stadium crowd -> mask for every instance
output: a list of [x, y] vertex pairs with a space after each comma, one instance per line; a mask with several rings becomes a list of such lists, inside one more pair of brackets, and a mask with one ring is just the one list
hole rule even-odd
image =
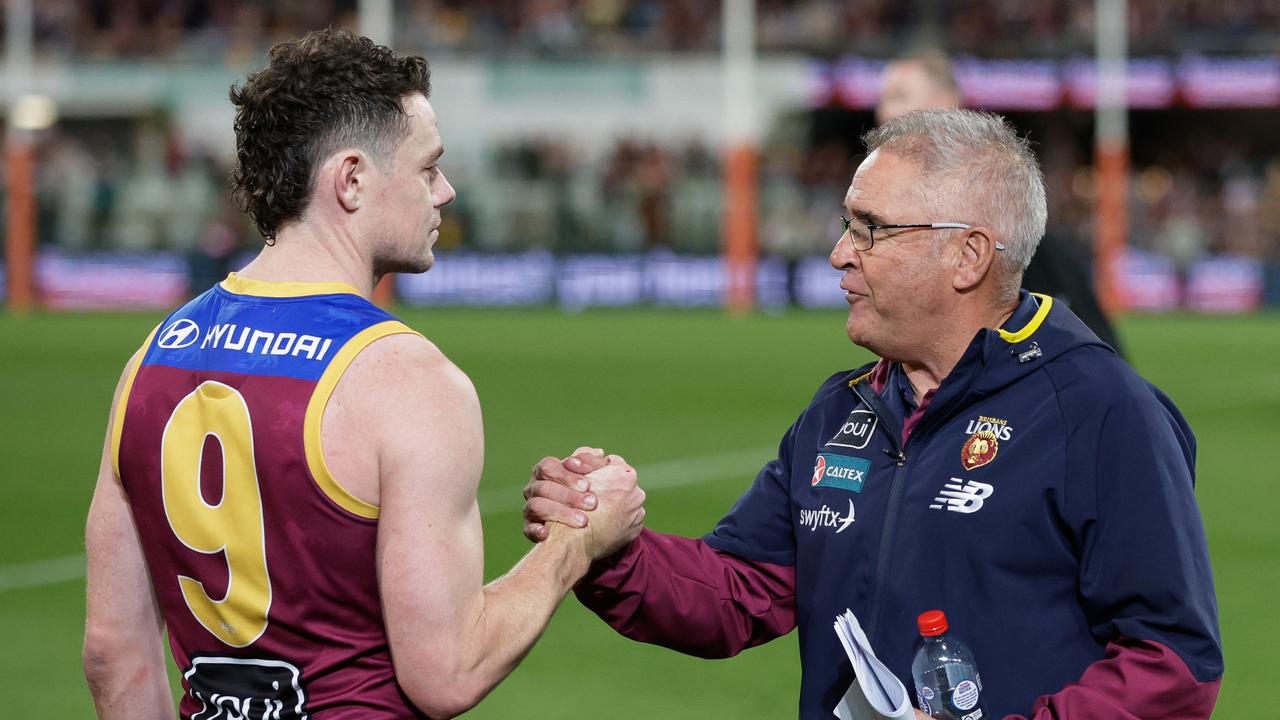
[[[925, 39], [954, 53], [977, 53], [987, 56], [1059, 55], [1091, 51], [1094, 28], [1093, 4], [1032, 0], [965, 0], [961, 2], [902, 3], [882, 0], [758, 0], [758, 42], [762, 51], [843, 54], [853, 47], [866, 54], [895, 54], [905, 45]], [[714, 51], [720, 38], [719, 3], [671, 0], [396, 0], [398, 47], [434, 52], [485, 53], [501, 47], [502, 52], [552, 55]], [[221, 57], [233, 62], [252, 58], [274, 42], [318, 26], [352, 27], [356, 21], [357, 0], [43, 0], [35, 4], [38, 48], [49, 54], [110, 58], [155, 55], [198, 58]], [[1271, 52], [1280, 36], [1280, 0], [1205, 2], [1198, 0], [1130, 0], [1130, 50], [1136, 54], [1179, 54], [1187, 52]]]
[[[441, 246], [500, 252], [542, 248], [558, 252], [630, 253], [662, 248], [689, 255], [718, 252], [722, 206], [720, 158], [714, 150], [694, 141], [672, 147], [636, 138], [623, 139], [600, 157], [586, 157], [566, 139], [532, 138], [496, 147], [484, 172], [466, 174], [442, 232]], [[38, 188], [41, 244], [71, 251], [96, 250], [209, 252], [220, 256], [232, 245], [252, 246], [258, 239], [227, 198], [224, 179], [229, 168], [197, 147], [184, 147], [165, 126], [149, 119], [132, 128], [131, 141], [115, 142], [107, 127], [84, 126], [52, 136], [44, 145]], [[1240, 140], [1223, 133], [1210, 141], [1190, 143], [1152, 163], [1135, 162], [1130, 185], [1131, 244], [1169, 257], [1183, 267], [1206, 255], [1233, 254], [1280, 262], [1280, 156], [1252, 157]], [[766, 253], [790, 258], [823, 254], [837, 234], [836, 206], [854, 166], [854, 150], [841, 142], [805, 144], [776, 139], [762, 152], [759, 238]], [[1087, 254], [1091, 241], [1096, 182], [1089, 162], [1056, 142], [1044, 148], [1052, 230]], [[480, 178], [497, 192], [469, 193], [467, 184]]]

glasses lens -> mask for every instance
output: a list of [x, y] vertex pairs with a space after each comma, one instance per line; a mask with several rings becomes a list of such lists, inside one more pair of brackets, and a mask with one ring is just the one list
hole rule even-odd
[[871, 231], [867, 225], [857, 220], [846, 220], [846, 230], [850, 235], [853, 246], [856, 250], [862, 251], [869, 250], [873, 243], [873, 239]]

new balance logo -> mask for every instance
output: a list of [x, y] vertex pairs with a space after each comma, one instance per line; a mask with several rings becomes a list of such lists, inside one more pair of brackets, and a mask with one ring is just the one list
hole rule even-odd
[[965, 482], [957, 478], [951, 478], [951, 482], [946, 483], [943, 489], [929, 507], [938, 510], [945, 508], [949, 511], [965, 513], [974, 513], [982, 508], [985, 500], [993, 495], [995, 489], [992, 485], [972, 480]]

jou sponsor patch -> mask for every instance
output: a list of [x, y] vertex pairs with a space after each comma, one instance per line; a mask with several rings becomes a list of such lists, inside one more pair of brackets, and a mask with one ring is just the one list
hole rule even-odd
[[839, 430], [825, 445], [829, 447], [834, 446], [855, 449], [863, 449], [868, 445], [878, 422], [877, 416], [871, 410], [861, 409], [852, 411]]

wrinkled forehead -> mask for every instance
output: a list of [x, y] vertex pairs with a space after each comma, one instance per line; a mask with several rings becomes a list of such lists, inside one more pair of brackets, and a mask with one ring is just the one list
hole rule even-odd
[[869, 216], [871, 222], [880, 221], [910, 205], [917, 205], [927, 193], [921, 166], [917, 163], [889, 150], [881, 148], [874, 151], [866, 157], [857, 169], [845, 194], [843, 205], [852, 213], [865, 219]]

